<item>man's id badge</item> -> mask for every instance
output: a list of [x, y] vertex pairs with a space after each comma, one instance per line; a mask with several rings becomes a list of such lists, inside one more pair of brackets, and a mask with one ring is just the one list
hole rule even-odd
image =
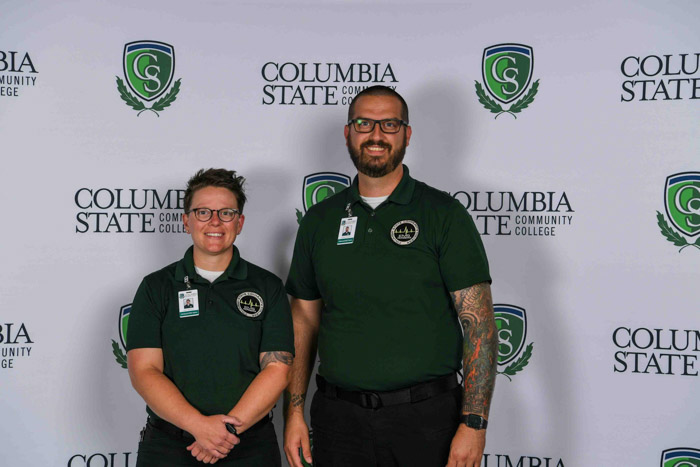
[[338, 245], [347, 244], [353, 243], [354, 239], [357, 222], [357, 217], [356, 216], [352, 217], [348, 217], [341, 219], [337, 242]]
[[199, 315], [198, 292], [196, 289], [191, 289], [187, 290], [178, 292], [179, 316], [180, 318], [184, 318], [191, 317]]

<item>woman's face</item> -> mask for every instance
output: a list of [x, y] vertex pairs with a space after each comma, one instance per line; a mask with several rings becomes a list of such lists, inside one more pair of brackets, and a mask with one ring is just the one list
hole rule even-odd
[[209, 256], [228, 255], [232, 253], [234, 241], [243, 228], [244, 218], [242, 214], [236, 215], [231, 222], [223, 222], [219, 219], [218, 212], [213, 212], [211, 218], [207, 221], [199, 221], [192, 211], [199, 208], [208, 208], [213, 210], [230, 209], [238, 209], [238, 204], [235, 195], [227, 188], [210, 186], [199, 189], [193, 195], [192, 202], [190, 208], [190, 214], [183, 215], [183, 220], [186, 230], [191, 234], [196, 254]]

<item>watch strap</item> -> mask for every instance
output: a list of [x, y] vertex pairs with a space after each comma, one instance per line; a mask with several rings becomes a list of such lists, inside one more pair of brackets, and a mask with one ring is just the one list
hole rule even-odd
[[460, 422], [465, 424], [466, 426], [477, 430], [486, 429], [489, 422], [483, 417], [479, 415], [475, 414], [469, 414], [467, 415], [460, 415]]

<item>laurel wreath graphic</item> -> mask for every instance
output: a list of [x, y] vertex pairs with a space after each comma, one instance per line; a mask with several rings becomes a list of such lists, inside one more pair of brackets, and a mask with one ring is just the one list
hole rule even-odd
[[697, 247], [700, 251], [700, 237], [693, 243], [689, 243], [685, 237], [671, 228], [666, 221], [664, 216], [657, 210], [657, 217], [658, 225], [661, 231], [665, 238], [676, 246], [681, 247], [679, 250], [679, 253], [684, 249], [690, 246]]
[[510, 365], [502, 372], [498, 372], [498, 374], [502, 374], [506, 376], [511, 382], [512, 380], [511, 376], [513, 376], [520, 371], [527, 365], [532, 354], [533, 347], [533, 343], [530, 343], [526, 348], [520, 358]]
[[539, 83], [539, 78], [533, 84], [529, 91], [519, 100], [508, 109], [504, 110], [502, 106], [488, 96], [483, 87], [478, 81], [475, 81], [476, 92], [479, 102], [488, 110], [492, 113], [496, 113], [495, 119], [503, 113], [508, 113], [517, 119], [516, 113], [518, 113], [529, 106], [533, 101], [538, 91]]
[[135, 110], [139, 111], [137, 116], [147, 110], [151, 111], [159, 117], [158, 112], [163, 110], [171, 105], [175, 101], [180, 89], [181, 79], [176, 80], [171, 89], [165, 96], [158, 100], [150, 107], [146, 107], [144, 103], [132, 94], [128, 90], [122, 79], [117, 76], [117, 85], [120, 96], [124, 102]]
[[116, 359], [117, 364], [118, 362], [125, 370], [127, 367], [127, 359], [125, 354], [124, 354], [116, 341], [112, 340], [112, 345], [113, 353]]

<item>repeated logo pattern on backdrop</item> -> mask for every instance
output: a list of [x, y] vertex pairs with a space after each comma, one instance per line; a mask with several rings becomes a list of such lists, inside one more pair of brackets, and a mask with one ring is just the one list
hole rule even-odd
[[502, 374], [511, 380], [513, 376], [524, 369], [527, 365], [532, 355], [533, 347], [534, 342], [530, 342], [524, 350], [527, 332], [527, 318], [525, 309], [514, 305], [502, 304], [493, 304], [494, 312], [498, 335], [499, 344], [498, 349], [498, 365], [499, 369], [498, 374]]
[[129, 233], [159, 233], [164, 234], [185, 233], [183, 222], [184, 198], [185, 189], [172, 189], [160, 190], [152, 188], [111, 188], [103, 187], [97, 188], [83, 187], [76, 190], [74, 197], [74, 203], [79, 210], [76, 214], [75, 232], [83, 234], [88, 233], [114, 233], [118, 234]]
[[672, 449], [664, 450], [661, 457], [660, 467], [700, 467], [700, 450], [692, 448], [674, 448]]
[[[128, 90], [121, 78], [117, 76], [117, 86], [120, 96], [124, 102], [138, 112], [137, 116], [148, 110], [159, 116], [159, 112], [170, 106], [176, 99], [179, 92], [181, 79], [176, 80], [171, 89], [170, 85], [174, 76], [175, 64], [175, 54], [174, 47], [166, 43], [155, 41], [136, 41], [128, 43], [124, 46], [123, 59], [123, 68], [125, 80], [131, 90], [135, 95]], [[153, 101], [164, 94], [170, 88], [169, 92], [148, 107], [146, 103]]]
[[381, 84], [395, 89], [398, 82], [394, 71], [390, 63], [344, 63], [328, 62], [324, 63], [292, 62], [266, 62], [261, 69], [261, 75], [264, 82], [262, 105], [348, 105], [357, 94], [367, 87], [377, 84]]
[[122, 368], [127, 368], [126, 346], [127, 342], [127, 333], [129, 317], [131, 311], [132, 303], [120, 307], [118, 325], [119, 336], [122, 347], [120, 348], [119, 344], [114, 340], [112, 340], [112, 350], [116, 360], [116, 362], [122, 366]]
[[297, 222], [300, 223], [303, 216], [310, 207], [340, 191], [350, 186], [351, 180], [349, 176], [340, 173], [330, 172], [319, 172], [305, 176], [302, 189], [302, 195], [304, 214], [299, 210], [296, 210]]
[[20, 89], [24, 87], [35, 87], [38, 73], [28, 52], [10, 51], [0, 50], [0, 97], [18, 97], [20, 94]]
[[574, 210], [566, 192], [548, 191], [529, 191], [517, 193], [510, 191], [488, 191], [484, 192], [476, 191], [458, 191], [450, 195], [459, 200], [472, 215], [480, 235], [515, 236], [538, 236], [553, 237], [564, 228], [568, 228], [572, 223]]
[[[662, 234], [670, 242], [679, 247], [679, 252], [690, 246], [700, 249], [700, 199], [700, 172], [684, 172], [674, 174], [667, 177], [664, 189], [664, 200], [666, 217], [657, 210], [657, 221]], [[695, 236], [699, 237], [692, 241]]]
[[32, 346], [30, 345], [35, 343], [30, 337], [27, 327], [24, 323], [5, 323], [0, 325], [0, 370], [15, 368], [16, 361], [21, 358], [23, 359], [31, 356]]
[[693, 329], [673, 329], [620, 326], [613, 331], [612, 340], [615, 347], [619, 349], [614, 354], [615, 362], [613, 368], [613, 373], [626, 373], [660, 375], [698, 376], [700, 369], [696, 367], [700, 350], [700, 331]]
[[622, 75], [625, 79], [622, 84], [621, 102], [644, 101], [661, 101], [695, 99], [700, 99], [700, 53], [681, 53], [675, 54], [636, 56], [629, 56], [623, 59], [620, 66]]
[[482, 467], [565, 467], [564, 461], [560, 458], [554, 457], [539, 456], [498, 454], [484, 453], [482, 459]]
[[[480, 103], [489, 111], [496, 114], [494, 120], [504, 113], [508, 113], [514, 117], [532, 103], [538, 91], [539, 79], [535, 81], [531, 88], [525, 93], [531, 81], [534, 65], [534, 58], [533, 49], [528, 45], [511, 43], [494, 45], [484, 49], [482, 61], [482, 76], [486, 90], [495, 100], [489, 97], [480, 82], [475, 81], [476, 94]], [[501, 104], [510, 104], [521, 96], [523, 97], [505, 109]]]

